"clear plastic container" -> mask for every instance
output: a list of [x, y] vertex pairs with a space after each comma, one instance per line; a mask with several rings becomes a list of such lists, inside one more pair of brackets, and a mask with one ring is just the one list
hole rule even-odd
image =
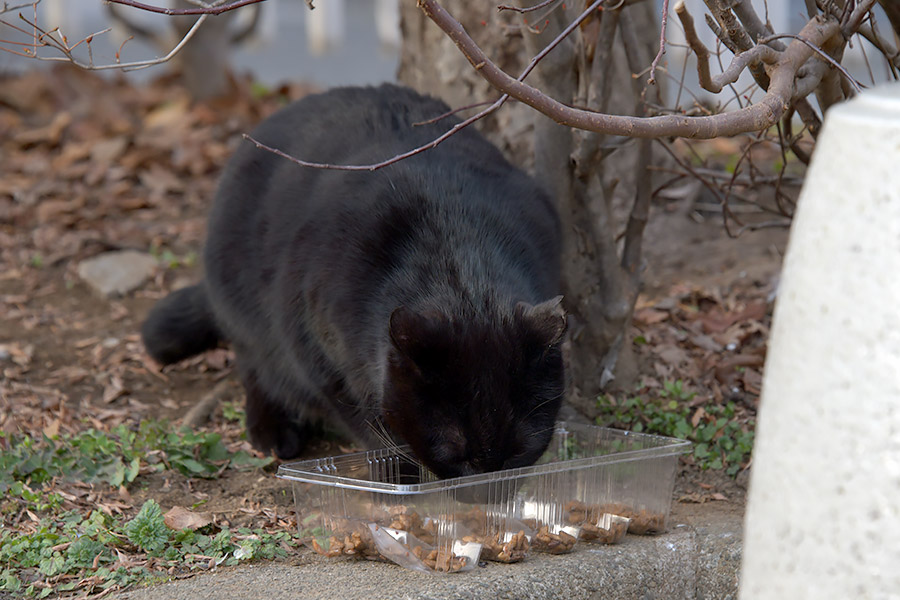
[[548, 449], [534, 466], [444, 480], [440, 480], [408, 457], [407, 448], [384, 449], [281, 465], [277, 475], [292, 482], [299, 529], [306, 544], [325, 556], [348, 556], [391, 561], [411, 569], [423, 571], [458, 572], [473, 569], [480, 559], [515, 563], [534, 551], [557, 553], [572, 551], [578, 539], [615, 544], [627, 530], [632, 533], [658, 533], [666, 529], [678, 455], [691, 448], [688, 441], [571, 423], [558, 423]]

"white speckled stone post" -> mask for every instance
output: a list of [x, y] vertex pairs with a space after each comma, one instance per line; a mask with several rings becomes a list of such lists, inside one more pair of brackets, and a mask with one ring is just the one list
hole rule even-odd
[[900, 599], [900, 84], [868, 91], [852, 101], [829, 110], [800, 198], [785, 259], [766, 364], [747, 513], [740, 599], [745, 600], [829, 600]]

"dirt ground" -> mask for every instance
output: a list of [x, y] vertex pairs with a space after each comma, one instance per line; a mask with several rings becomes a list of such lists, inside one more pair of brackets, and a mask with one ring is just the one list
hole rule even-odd
[[[232, 373], [232, 354], [223, 348], [161, 371], [144, 353], [138, 336], [139, 325], [153, 303], [173, 288], [200, 278], [197, 258], [204, 236], [205, 218], [219, 170], [243, 133], [282, 102], [308, 91], [300, 86], [261, 93], [245, 82], [236, 82], [234, 99], [209, 106], [195, 106], [167, 79], [141, 89], [66, 68], [0, 80], [0, 431], [38, 433], [75, 432], [90, 426], [103, 430], [123, 422], [162, 417], [178, 420], [221, 380], [232, 382], [225, 395], [240, 403], [242, 396]], [[786, 238], [784, 229], [765, 229], [730, 240], [715, 213], [698, 213], [691, 198], [656, 203], [646, 239], [646, 289], [639, 301], [632, 338], [640, 336], [648, 343], [634, 347], [637, 387], [646, 391], [678, 378], [697, 393], [698, 402], [737, 400], [745, 419], [754, 418], [773, 293]], [[155, 475], [143, 476], [124, 503], [135, 506], [152, 496], [164, 507], [206, 501], [205, 508], [233, 525], [289, 519], [292, 496], [270, 472], [227, 472], [216, 480], [191, 480]], [[122, 247], [152, 252], [162, 260], [153, 277], [135, 292], [115, 299], [98, 298], [77, 276], [78, 262], [102, 252]], [[685, 459], [680, 470], [676, 495], [682, 511], [700, 510], [710, 501], [742, 512], [747, 464], [735, 480], [719, 472], [701, 471]], [[222, 417], [221, 405], [206, 424], [238, 440], [241, 431]], [[322, 440], [309, 455], [331, 455], [349, 449], [338, 440]]]

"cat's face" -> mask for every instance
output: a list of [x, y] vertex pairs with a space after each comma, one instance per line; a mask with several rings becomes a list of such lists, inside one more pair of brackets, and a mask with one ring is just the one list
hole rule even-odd
[[510, 321], [492, 325], [451, 321], [441, 314], [418, 314], [404, 308], [395, 310], [390, 321], [391, 348], [383, 400], [383, 418], [392, 431], [410, 445], [417, 458], [439, 477], [446, 478], [530, 465], [540, 457], [549, 443], [564, 391], [564, 370], [560, 346], [565, 328], [565, 318], [557, 298], [536, 306], [519, 303]]

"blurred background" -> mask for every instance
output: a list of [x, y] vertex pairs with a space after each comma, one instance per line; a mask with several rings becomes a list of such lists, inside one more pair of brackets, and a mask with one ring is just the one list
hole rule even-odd
[[[228, 67], [236, 74], [249, 73], [254, 80], [269, 87], [286, 81], [310, 83], [320, 88], [343, 84], [368, 84], [395, 80], [401, 48], [400, 0], [316, 0], [315, 9], [310, 11], [305, 0], [271, 0], [211, 18], [183, 52], [182, 61], [200, 63], [185, 79], [198, 99], [222, 93], [222, 80], [215, 75]], [[70, 44], [110, 27], [110, 32], [94, 37], [90, 47], [95, 65], [108, 65], [120, 60], [126, 62], [147, 60], [163, 56], [182, 38], [196, 17], [176, 18], [94, 0], [41, 0], [36, 12], [36, 22], [48, 31], [58, 27]], [[668, 63], [667, 79], [674, 83], [683, 81], [687, 93], [706, 96], [697, 84], [693, 57], [685, 51], [684, 37], [677, 19], [670, 15], [667, 34], [668, 48], [663, 64]], [[753, 1], [756, 10], [780, 32], [797, 32], [807, 20], [802, 3]], [[868, 86], [891, 78], [882, 61], [870, 68], [868, 60], [876, 52], [866, 41], [851, 46], [842, 64]], [[11, 74], [38, 67], [39, 62], [0, 51], [0, 74]], [[721, 63], [727, 67], [732, 54], [721, 46], [710, 28], [698, 21], [696, 29], [711, 51], [722, 50]], [[144, 81], [162, 71], [163, 67], [128, 71], [131, 81]], [[29, 36], [6, 26], [0, 39], [26, 42]], [[686, 0], [687, 7], [697, 16], [706, 13], [703, 0]], [[154, 4], [179, 8], [193, 6], [184, 0], [163, 0]], [[746, 71], [735, 87], [739, 91], [753, 86]], [[668, 85], [665, 95], [672, 101], [679, 97], [679, 85]], [[3, 20], [29, 30], [28, 25], [7, 12]], [[73, 54], [85, 63], [90, 59], [84, 43]], [[48, 57], [61, 55], [48, 47], [38, 53]], [[655, 0], [659, 9], [664, 0]]]
[[[266, 85], [274, 85], [287, 80], [308, 82], [323, 87], [341, 84], [363, 84], [394, 80], [398, 61], [400, 38], [398, 0], [319, 0], [311, 12], [304, 0], [268, 0], [260, 4], [215, 17], [204, 25], [229, 29], [227, 59], [235, 73], [251, 72], [254, 79]], [[109, 5], [100, 0], [44, 0], [38, 5], [37, 23], [48, 30], [57, 27], [72, 43], [111, 26], [109, 33], [95, 37], [92, 43], [93, 61], [97, 65], [115, 63], [118, 49], [122, 61], [140, 61], [162, 56], [179, 40], [175, 37], [185, 22], [165, 15], [149, 13], [129, 7]], [[9, 74], [37, 67], [41, 63], [0, 51], [0, 74]], [[163, 66], [128, 72], [128, 77], [139, 82], [158, 75]], [[5, 27], [0, 38], [27, 40], [25, 35]], [[75, 52], [78, 59], [88, 60], [87, 49], [83, 45]], [[7, 14], [4, 18], [27, 29], [25, 24]], [[179, 3], [164, 1], [152, 4], [175, 6]], [[41, 55], [60, 56], [45, 48]], [[206, 56], [207, 65], [215, 64], [214, 57]]]

